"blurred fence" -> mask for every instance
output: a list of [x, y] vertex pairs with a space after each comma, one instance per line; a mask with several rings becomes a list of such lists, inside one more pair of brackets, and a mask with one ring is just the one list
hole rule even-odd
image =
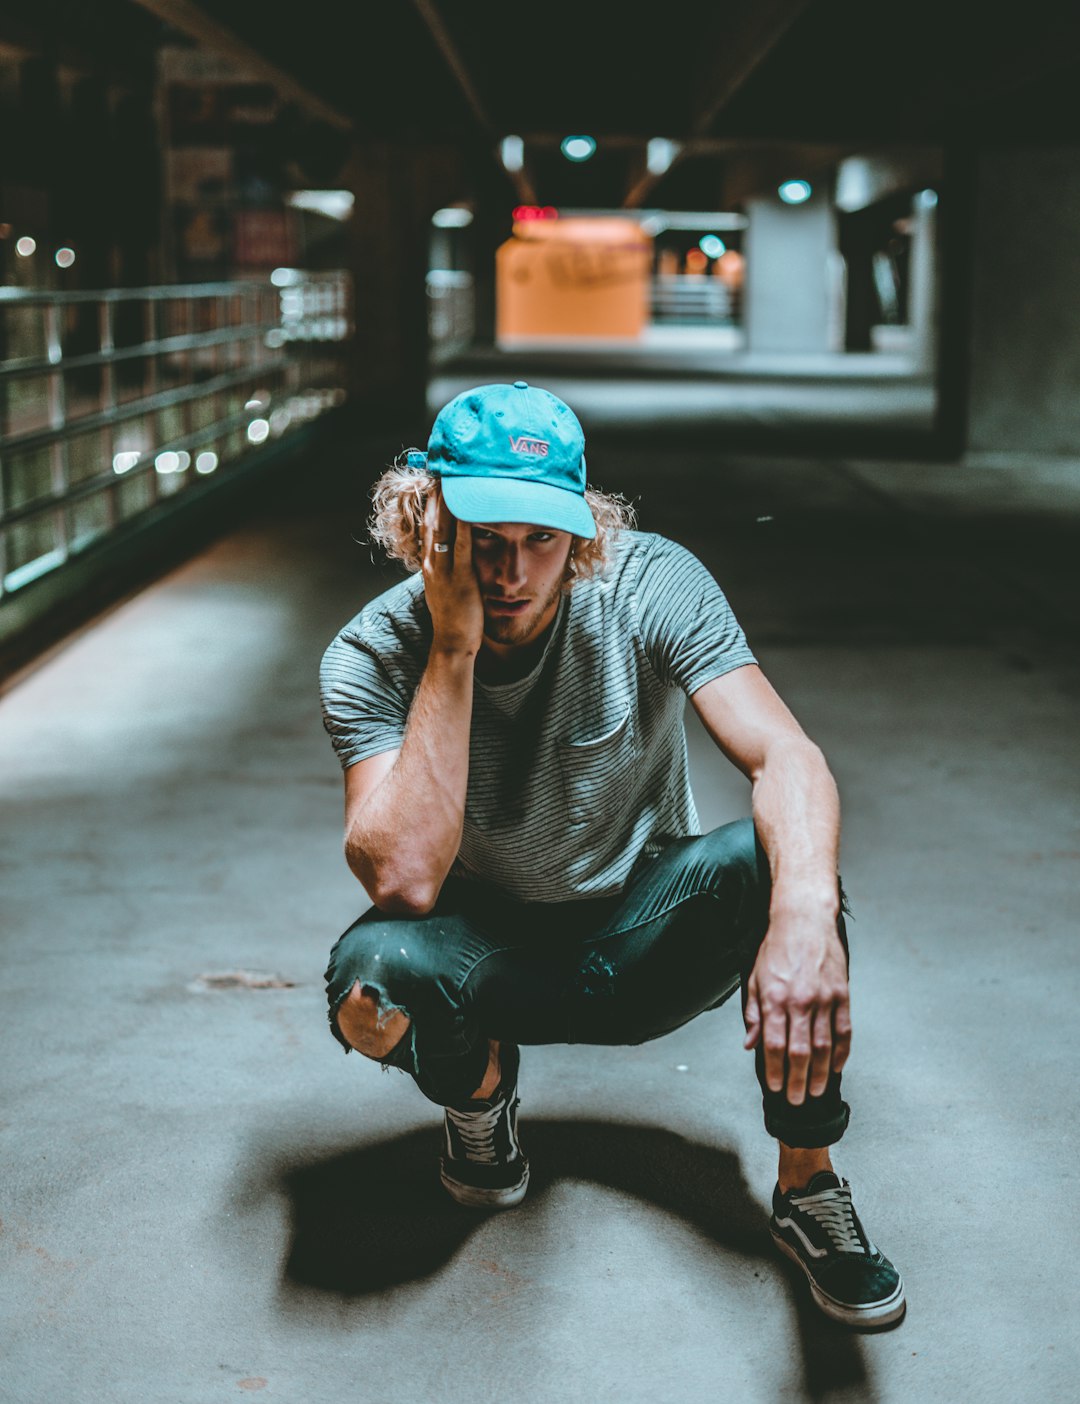
[[473, 340], [475, 325], [475, 304], [474, 281], [471, 275], [465, 272], [436, 269], [429, 271], [426, 279], [429, 343], [432, 360], [438, 362], [468, 347]]
[[0, 606], [25, 587], [171, 497], [190, 493], [267, 441], [280, 438], [345, 400], [342, 344], [352, 336], [349, 275], [278, 269], [266, 280], [75, 292], [0, 287]]
[[739, 320], [740, 311], [739, 300], [718, 277], [703, 275], [658, 275], [653, 278], [651, 294], [651, 310], [654, 323], [712, 324], [733, 325]]

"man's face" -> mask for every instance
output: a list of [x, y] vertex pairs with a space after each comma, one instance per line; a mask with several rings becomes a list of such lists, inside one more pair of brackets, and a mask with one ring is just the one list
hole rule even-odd
[[527, 644], [538, 638], [555, 618], [573, 537], [567, 532], [539, 526], [509, 523], [477, 524], [472, 527], [474, 565], [484, 605], [484, 639], [497, 653]]

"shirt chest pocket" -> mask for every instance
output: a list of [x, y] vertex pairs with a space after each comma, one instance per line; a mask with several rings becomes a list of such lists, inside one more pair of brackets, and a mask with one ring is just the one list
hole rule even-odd
[[625, 803], [632, 785], [637, 759], [635, 730], [632, 709], [628, 707], [613, 725], [597, 729], [597, 734], [561, 743], [561, 759], [570, 825], [577, 826], [597, 821], [617, 813]]

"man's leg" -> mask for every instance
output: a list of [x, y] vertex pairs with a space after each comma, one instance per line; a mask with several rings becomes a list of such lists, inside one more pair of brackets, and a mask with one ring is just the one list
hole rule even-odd
[[[573, 1009], [573, 1042], [633, 1043], [656, 1037], [723, 1003], [741, 983], [745, 1007], [747, 982], [768, 926], [770, 886], [768, 863], [748, 819], [694, 839], [679, 840], [637, 872], [609, 923], [584, 950]], [[778, 1247], [807, 1273], [815, 1302], [826, 1314], [849, 1325], [878, 1326], [900, 1320], [904, 1311], [904, 1288], [898, 1272], [869, 1239], [852, 1205], [850, 1187], [833, 1172], [828, 1150], [846, 1131], [850, 1111], [840, 1096], [841, 1075], [833, 1071], [822, 1094], [795, 1105], [767, 1086], [762, 1048], [754, 1054], [767, 1131], [779, 1141], [779, 1181], [774, 1191], [771, 1231]], [[847, 955], [846, 929], [841, 915], [837, 931]]]
[[[756, 837], [751, 819], [726, 825], [702, 836], [678, 840], [639, 867], [606, 924], [586, 942], [569, 1008], [570, 1039], [574, 1042], [612, 1044], [639, 1043], [675, 1030], [705, 1011], [719, 1007], [747, 982], [768, 924], [770, 881], [767, 859]], [[822, 1095], [793, 1108], [783, 1093], [770, 1092], [765, 1081], [763, 1057], [759, 1050], [755, 1059], [767, 1132], [779, 1141], [782, 1183], [795, 1174], [828, 1166], [828, 1147], [843, 1136], [850, 1112], [840, 1096], [841, 1076], [833, 1072]]]
[[[350, 991], [337, 1007], [336, 1018], [337, 1026], [350, 1048], [377, 1061], [384, 1062], [403, 1041], [411, 1026], [411, 1020], [401, 1009], [393, 1008], [384, 1013], [376, 992], [357, 979]], [[472, 1100], [489, 1098], [494, 1091], [499, 1079], [499, 1043], [489, 1038], [487, 1067], [483, 1080], [469, 1095]]]
[[483, 930], [461, 913], [443, 910], [416, 918], [388, 916], [372, 908], [346, 931], [332, 949], [326, 976], [330, 1030], [345, 1049], [409, 1072], [427, 1098], [442, 1106], [468, 1102], [486, 1079], [490, 1057], [489, 1041], [460, 995], [472, 968], [489, 954], [495, 945]]
[[518, 1042], [561, 1042], [563, 1025], [555, 1012], [565, 983], [548, 943], [532, 944], [528, 914], [537, 910], [497, 898], [474, 885], [448, 883], [434, 912], [419, 918], [394, 917], [370, 910], [336, 943], [326, 972], [331, 1031], [344, 1047], [410, 1073], [425, 1096], [445, 1108], [442, 1182], [458, 1202], [478, 1207], [507, 1207], [525, 1196], [529, 1165], [521, 1151], [516, 1128]]

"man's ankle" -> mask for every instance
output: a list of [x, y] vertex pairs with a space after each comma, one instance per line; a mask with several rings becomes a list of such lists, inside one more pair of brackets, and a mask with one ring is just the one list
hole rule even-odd
[[501, 1071], [498, 1042], [489, 1039], [489, 1055], [488, 1066], [484, 1078], [479, 1087], [472, 1095], [472, 1100], [490, 1100], [499, 1086]]
[[780, 1142], [778, 1180], [781, 1192], [787, 1194], [791, 1189], [803, 1189], [815, 1174], [823, 1170], [833, 1170], [829, 1147], [815, 1148], [789, 1147]]

